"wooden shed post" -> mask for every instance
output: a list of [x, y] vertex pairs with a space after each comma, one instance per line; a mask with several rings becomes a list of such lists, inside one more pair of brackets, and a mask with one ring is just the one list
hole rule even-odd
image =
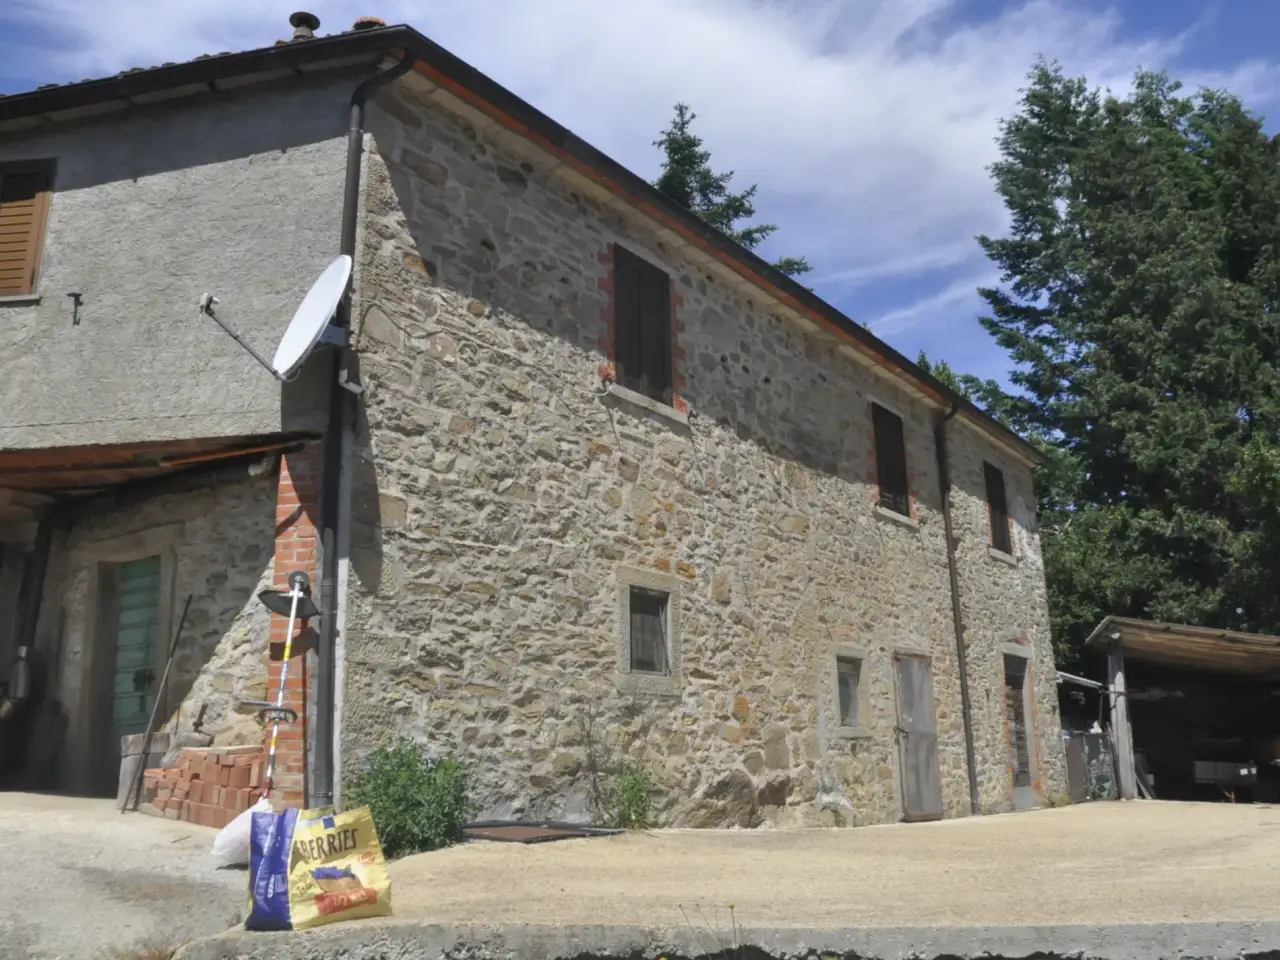
[[1112, 736], [1116, 759], [1119, 795], [1120, 799], [1133, 799], [1137, 797], [1135, 760], [1126, 689], [1123, 648], [1119, 640], [1113, 640], [1108, 651], [1108, 679]]

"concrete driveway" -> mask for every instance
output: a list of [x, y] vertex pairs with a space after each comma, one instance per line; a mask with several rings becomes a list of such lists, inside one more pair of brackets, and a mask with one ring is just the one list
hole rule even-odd
[[993, 817], [843, 830], [777, 831], [661, 831], [531, 845], [479, 842], [404, 859], [391, 865], [393, 919], [336, 924], [307, 934], [229, 934], [195, 945], [184, 955], [192, 960], [340, 958], [347, 960], [404, 960], [443, 955], [541, 960], [581, 956], [738, 956], [734, 942], [757, 944], [767, 957], [813, 957], [815, 950], [845, 957], [1084, 956], [1125, 960], [1266, 955], [1280, 946], [1280, 808], [1242, 805], [1111, 802]]
[[0, 956], [7, 960], [55, 958], [94, 960], [101, 957], [127, 957], [127, 948], [173, 948], [189, 940], [221, 932], [244, 915], [248, 882], [244, 871], [220, 869], [208, 854], [216, 830], [132, 813], [122, 816], [112, 801], [16, 793], [0, 793]]
[[1018, 814], [838, 830], [774, 831], [663, 831], [531, 845], [479, 842], [407, 858], [393, 865], [393, 900], [397, 916], [451, 923], [475, 921], [570, 924], [685, 925], [684, 914], [699, 908], [728, 930], [727, 904], [732, 903], [738, 925], [774, 927], [856, 927], [1159, 923], [1280, 920], [1280, 808], [1253, 805], [1105, 802]]

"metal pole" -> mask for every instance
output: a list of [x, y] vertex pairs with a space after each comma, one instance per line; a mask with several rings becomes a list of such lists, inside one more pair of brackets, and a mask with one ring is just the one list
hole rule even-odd
[[302, 595], [301, 584], [295, 580], [292, 585], [291, 594], [292, 599], [282, 662], [278, 691], [275, 704], [275, 716], [269, 750], [265, 786], [262, 794], [263, 798], [269, 798], [273, 786], [274, 770], [278, 736], [282, 714], [283, 702], [288, 674], [298, 601]]
[[951, 486], [946, 443], [946, 424], [958, 413], [959, 405], [954, 403], [949, 412], [939, 418], [935, 426], [935, 444], [952, 612], [966, 761], [966, 768], [971, 814], [980, 814], [980, 796], [977, 772], [965, 636], [950, 499]]

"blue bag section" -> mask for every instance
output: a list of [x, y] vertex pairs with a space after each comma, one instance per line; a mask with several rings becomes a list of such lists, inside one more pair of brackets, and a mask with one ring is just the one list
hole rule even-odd
[[293, 807], [279, 813], [256, 812], [252, 814], [250, 858], [250, 913], [245, 922], [246, 929], [264, 931], [292, 930], [289, 894], [289, 871], [292, 842], [299, 811]]

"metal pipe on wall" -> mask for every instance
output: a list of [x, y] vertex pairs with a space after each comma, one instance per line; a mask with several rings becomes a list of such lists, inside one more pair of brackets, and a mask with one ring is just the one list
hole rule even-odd
[[976, 816], [980, 811], [980, 798], [977, 776], [970, 693], [968, 680], [967, 659], [953, 527], [950, 503], [951, 486], [946, 445], [946, 424], [959, 412], [959, 404], [953, 404], [949, 411], [938, 419], [934, 433], [949, 579], [965, 744], [967, 774], [970, 798], [971, 813]]
[[[348, 415], [356, 397], [341, 384], [350, 347], [335, 350], [330, 379], [329, 416], [324, 439], [320, 513], [321, 583], [320, 592], [322, 611], [318, 652], [321, 677], [316, 739], [320, 772], [313, 805], [329, 805], [334, 798], [337, 745], [335, 741], [336, 675], [341, 666], [336, 662], [339, 606], [339, 527], [347, 507], [341, 494], [345, 433], [354, 419]], [[364, 149], [364, 108], [369, 97], [412, 70], [417, 57], [408, 51], [396, 65], [360, 83], [351, 97], [339, 252], [355, 259], [360, 198], [362, 160]], [[342, 329], [351, 327], [351, 290], [349, 286], [336, 312], [334, 324]]]

